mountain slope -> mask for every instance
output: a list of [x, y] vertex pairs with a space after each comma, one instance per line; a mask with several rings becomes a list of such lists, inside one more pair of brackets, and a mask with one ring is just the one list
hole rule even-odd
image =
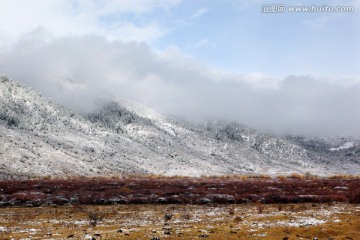
[[16, 176], [27, 175], [33, 176], [50, 174], [61, 175], [95, 175], [112, 174], [124, 172], [147, 172], [148, 170], [139, 163], [142, 154], [152, 155], [148, 149], [122, 136], [102, 131], [98, 129], [81, 116], [71, 112], [36, 93], [2, 76], [0, 86], [0, 114], [1, 118], [0, 131], [1, 142], [0, 149], [1, 159], [0, 172], [2, 176], [12, 175]]
[[[149, 109], [122, 101], [109, 101], [90, 113], [78, 114], [5, 77], [0, 77], [0, 177], [16, 176], [77, 175], [87, 176], [134, 173], [150, 173], [170, 175], [186, 175], [197, 176], [203, 174], [260, 173], [279, 174], [293, 172], [310, 172], [318, 174], [347, 173], [356, 173], [359, 169], [359, 163], [345, 159], [346, 164], [338, 164], [331, 150], [321, 151], [312, 148], [299, 138], [293, 137], [281, 138], [259, 133], [254, 130], [240, 124], [217, 121], [199, 125], [181, 122], [165, 117]], [[354, 159], [359, 159], [357, 154]]]

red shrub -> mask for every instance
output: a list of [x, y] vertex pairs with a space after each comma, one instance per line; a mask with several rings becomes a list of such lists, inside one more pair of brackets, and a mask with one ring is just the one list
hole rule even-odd
[[360, 202], [360, 182], [358, 181], [357, 181], [353, 183], [349, 186], [349, 203], [359, 204]]

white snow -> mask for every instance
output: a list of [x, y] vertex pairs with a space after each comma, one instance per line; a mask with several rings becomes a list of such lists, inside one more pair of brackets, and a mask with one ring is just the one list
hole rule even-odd
[[348, 149], [355, 146], [355, 143], [353, 142], [347, 142], [342, 145], [338, 147], [334, 148], [331, 148], [328, 150], [333, 151], [337, 151], [341, 150]]
[[300, 217], [293, 220], [287, 221], [289, 222], [283, 221], [279, 221], [275, 224], [279, 225], [297, 227], [313, 226], [320, 225], [326, 223], [326, 222], [327, 221], [314, 218], [308, 217]]

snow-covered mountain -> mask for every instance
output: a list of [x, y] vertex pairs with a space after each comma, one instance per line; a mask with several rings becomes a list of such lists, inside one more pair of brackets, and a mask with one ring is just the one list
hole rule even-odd
[[242, 173], [261, 174], [286, 174], [292, 172], [322, 174], [349, 173], [358, 173], [360, 169], [360, 141], [356, 139], [321, 139], [297, 137], [277, 137], [260, 133], [241, 124], [217, 121], [196, 125], [168, 118], [144, 107], [122, 101], [109, 100], [92, 112], [79, 114], [56, 103], [36, 92], [20, 84], [5, 77], [0, 77], [0, 178], [55, 175], [62, 176], [73, 175], [90, 176], [135, 173], [150, 173], [168, 175], [187, 175], [194, 176]]

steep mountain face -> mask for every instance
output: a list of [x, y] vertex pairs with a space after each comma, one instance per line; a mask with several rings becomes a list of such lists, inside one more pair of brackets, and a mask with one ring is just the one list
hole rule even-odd
[[318, 174], [355, 173], [359, 171], [359, 141], [353, 141], [353, 146], [346, 148], [343, 141], [327, 143], [318, 139], [308, 139], [297, 137], [281, 138], [259, 133], [254, 130], [240, 124], [223, 122], [211, 122], [201, 125], [194, 125], [167, 118], [149, 109], [122, 101], [109, 101], [93, 112], [80, 115], [55, 103], [35, 92], [5, 77], [0, 77], [0, 177], [17, 177], [55, 175], [61, 176], [72, 175], [89, 176], [134, 173], [151, 173], [169, 175], [188, 175], [192, 176], [239, 173], [255, 173], [282, 174], [292, 172], [310, 172]]

